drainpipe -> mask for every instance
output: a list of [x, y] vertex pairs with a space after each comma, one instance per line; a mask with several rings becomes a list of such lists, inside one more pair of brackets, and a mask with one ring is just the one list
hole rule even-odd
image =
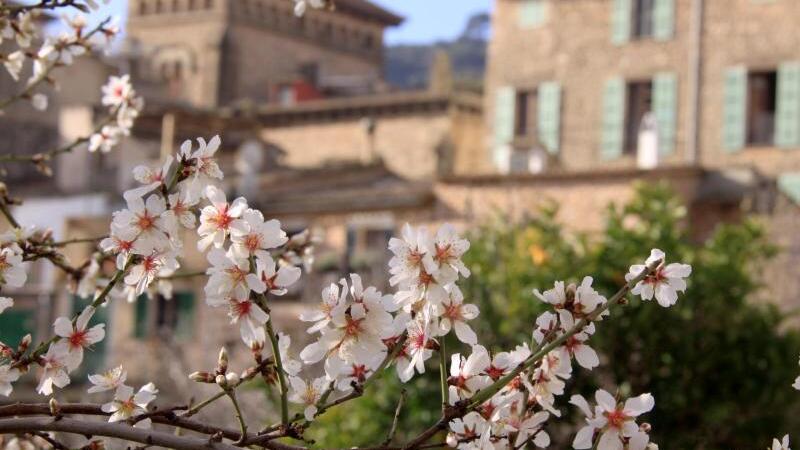
[[704, 21], [704, 0], [694, 0], [692, 5], [691, 28], [689, 55], [689, 115], [686, 122], [687, 138], [687, 150], [686, 159], [688, 164], [693, 166], [699, 164], [699, 145], [701, 96], [702, 70], [702, 52]]

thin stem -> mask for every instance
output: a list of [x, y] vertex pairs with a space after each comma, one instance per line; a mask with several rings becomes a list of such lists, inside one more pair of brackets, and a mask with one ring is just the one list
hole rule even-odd
[[72, 244], [85, 243], [94, 243], [103, 240], [108, 236], [98, 236], [100, 237], [79, 238], [69, 239], [61, 241], [57, 241], [47, 245], [51, 247], [62, 247], [67, 246]]
[[[49, 78], [50, 73], [58, 64], [58, 57], [53, 62], [46, 67], [38, 77], [28, 83], [25, 89], [3, 100], [0, 100], [0, 110], [2, 110], [19, 99], [29, 97], [38, 85]], [[110, 22], [111, 17], [107, 17], [85, 35], [80, 37], [81, 41], [88, 41], [93, 35], [102, 30], [104, 26]], [[72, 42], [66, 45], [68, 46], [82, 46], [82, 43], [78, 42]], [[66, 48], [58, 51], [68, 51]]]
[[15, 219], [11, 213], [5, 200], [1, 200], [0, 203], [0, 211], [6, 218], [11, 226], [18, 229], [21, 228], [19, 222]]
[[383, 446], [387, 446], [391, 443], [395, 436], [399, 422], [400, 417], [402, 409], [403, 408], [407, 392], [405, 389], [402, 389], [398, 401], [395, 411], [391, 427], [388, 433], [386, 438], [383, 443]]
[[281, 417], [283, 425], [288, 425], [289, 421], [288, 410], [288, 387], [284, 372], [282, 361], [280, 353], [278, 340], [272, 325], [272, 316], [265, 324], [265, 328], [270, 341], [277, 372], [281, 399]]
[[447, 363], [446, 340], [446, 335], [441, 337], [439, 345], [439, 358], [440, 386], [441, 392], [442, 410], [444, 411], [448, 404], [448, 376]]
[[639, 282], [655, 271], [657, 267], [661, 264], [661, 261], [657, 261], [644, 268], [641, 273], [629, 281], [612, 296], [606, 303], [578, 321], [571, 329], [565, 332], [535, 353], [509, 373], [488, 387], [480, 391], [472, 397], [469, 409], [477, 407], [490, 398], [504, 387], [518, 375], [538, 362], [551, 351], [557, 348], [574, 335], [580, 332], [591, 322], [595, 320], [602, 314], [616, 304]]
[[224, 393], [229, 397], [234, 408], [236, 417], [239, 424], [241, 433], [241, 437], [236, 444], [239, 445], [245, 441], [247, 437], [247, 426], [242, 414], [236, 395], [235, 390], [230, 388], [225, 387]]

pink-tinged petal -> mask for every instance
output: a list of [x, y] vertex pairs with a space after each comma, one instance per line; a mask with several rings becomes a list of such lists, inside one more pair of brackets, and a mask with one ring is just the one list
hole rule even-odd
[[575, 437], [573, 441], [573, 448], [578, 450], [591, 449], [593, 441], [594, 429], [592, 426], [585, 426], [579, 430]]
[[205, 195], [213, 205], [223, 205], [227, 203], [227, 200], [224, 192], [215, 186], [210, 185], [205, 188]]
[[284, 266], [279, 269], [277, 275], [275, 282], [276, 282], [276, 285], [284, 287], [290, 286], [300, 279], [301, 273], [301, 269], [297, 267], [291, 266]]
[[72, 323], [68, 318], [64, 317], [58, 317], [54, 323], [54, 330], [57, 335], [63, 338], [68, 338], [72, 334], [73, 330]]
[[579, 395], [574, 395], [570, 398], [569, 403], [574, 405], [578, 407], [586, 417], [592, 417], [593, 415], [589, 405], [587, 401], [583, 396]]
[[245, 276], [245, 278], [248, 288], [255, 292], [260, 294], [265, 292], [267, 287], [266, 285], [260, 277], [252, 273]]
[[624, 407], [624, 412], [629, 416], [635, 417], [650, 411], [653, 409], [655, 402], [654, 398], [649, 392], [626, 400]]
[[456, 321], [454, 325], [455, 334], [461, 342], [471, 345], [475, 345], [478, 341], [476, 333], [465, 323], [460, 321]]
[[590, 370], [598, 366], [599, 366], [599, 359], [597, 354], [594, 349], [587, 345], [579, 345], [575, 351], [574, 355], [579, 365], [585, 368]]
[[95, 311], [95, 308], [88, 306], [81, 313], [78, 317], [76, 321], [76, 328], [79, 330], [85, 330], [87, 326]]
[[685, 278], [690, 276], [692, 272], [692, 268], [691, 265], [678, 263], [673, 263], [666, 266], [663, 271], [664, 275], [670, 278]]
[[300, 354], [300, 358], [307, 364], [315, 363], [321, 360], [325, 355], [327, 353], [327, 349], [322, 346], [319, 342], [315, 342], [310, 344], [303, 349]]
[[99, 342], [103, 340], [105, 336], [104, 324], [99, 324], [89, 329], [86, 335], [87, 342], [91, 345]]
[[230, 207], [228, 211], [228, 215], [235, 218], [241, 216], [246, 209], [248, 208], [246, 199], [242, 197], [237, 197], [233, 202]]
[[609, 393], [604, 390], [600, 389], [596, 391], [595, 396], [596, 401], [601, 408], [605, 411], [611, 412], [615, 410], [617, 405], [616, 399]]
[[597, 447], [597, 450], [623, 450], [623, 444], [621, 440], [618, 432], [614, 429], [609, 429], [604, 432], [601, 436], [600, 440]]

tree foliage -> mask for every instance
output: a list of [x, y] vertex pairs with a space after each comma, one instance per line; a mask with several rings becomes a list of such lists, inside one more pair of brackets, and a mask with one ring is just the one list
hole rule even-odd
[[[800, 345], [800, 333], [785, 326], [786, 317], [772, 304], [755, 300], [762, 297], [760, 268], [778, 251], [755, 220], [722, 225], [703, 243], [692, 238], [685, 208], [668, 187], [640, 185], [627, 205], [607, 208], [604, 232], [594, 235], [573, 232], [558, 220], [554, 204], [517, 224], [499, 217], [474, 229], [469, 237], [472, 245], [464, 260], [474, 274], [462, 285], [467, 300], [480, 306], [481, 316], [471, 324], [493, 350], [507, 349], [522, 340], [529, 340], [534, 320], [545, 308], [531, 293], [534, 288], [547, 289], [558, 279], [577, 283], [585, 275], [594, 275], [596, 289], [609, 294], [622, 284], [621, 274], [651, 248], [657, 247], [694, 267], [686, 296], [673, 308], [620, 308], [599, 327], [591, 345], [600, 352], [603, 364], [592, 372], [579, 370], [574, 379], [575, 387], [587, 395], [598, 387], [620, 386], [621, 393], [652, 392], [658, 404], [648, 418], [653, 427], [653, 440], [667, 449], [759, 448], [783, 430], [797, 429], [800, 399], [790, 387], [797, 372], [795, 349]], [[390, 427], [401, 385], [394, 377], [385, 376], [380, 391], [323, 416], [312, 432], [321, 445], [349, 445], [379, 441]], [[439, 412], [437, 385], [423, 378], [406, 386], [415, 402], [405, 406], [399, 429], [413, 434]], [[572, 436], [563, 430], [554, 430], [554, 448], [565, 448]], [[571, 405], [561, 404], [562, 412], [573, 413]]]

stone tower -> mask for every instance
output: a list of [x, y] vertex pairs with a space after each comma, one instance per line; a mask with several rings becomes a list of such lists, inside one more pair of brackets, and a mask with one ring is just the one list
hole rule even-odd
[[[399, 24], [403, 19], [365, 0], [337, 0], [335, 10], [309, 11], [302, 19], [293, 16], [293, 3], [288, 0], [129, 0], [128, 47], [134, 59], [132, 68], [146, 96], [159, 101], [179, 102], [198, 107], [218, 107], [241, 101], [257, 102], [286, 101], [286, 95], [299, 91], [311, 96], [331, 96], [374, 91], [382, 82], [383, 32], [386, 27]], [[299, 82], [304, 89], [295, 89]]]

